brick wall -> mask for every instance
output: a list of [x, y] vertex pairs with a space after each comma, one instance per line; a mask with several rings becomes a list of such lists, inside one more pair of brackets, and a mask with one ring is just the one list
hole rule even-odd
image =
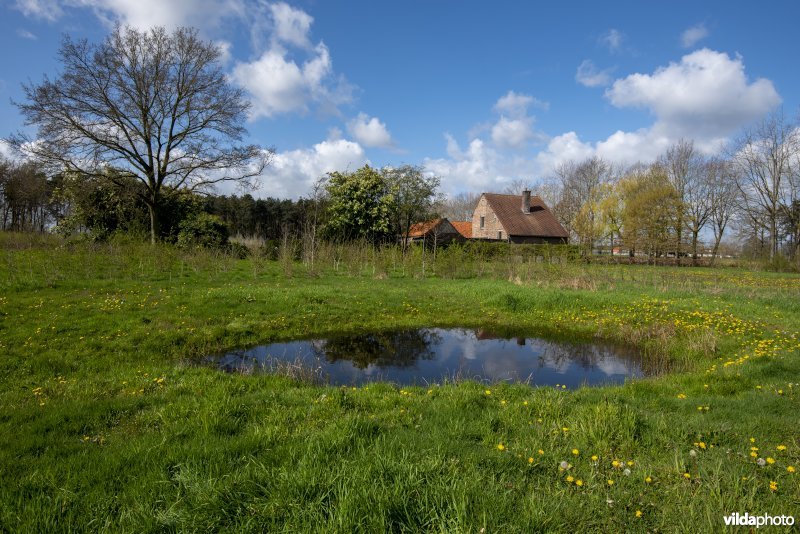
[[[472, 237], [475, 239], [498, 239], [498, 232], [502, 232], [502, 239], [508, 239], [507, 232], [498, 219], [486, 200], [485, 196], [482, 195], [474, 211], [472, 219]], [[482, 215], [484, 218], [484, 228], [480, 229], [480, 219]]]

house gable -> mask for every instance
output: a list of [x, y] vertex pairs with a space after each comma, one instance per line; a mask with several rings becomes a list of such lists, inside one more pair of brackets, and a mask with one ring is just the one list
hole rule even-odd
[[[507, 239], [509, 234], [488, 199], [485, 192], [480, 198], [473, 213], [472, 222], [472, 239]], [[483, 225], [481, 225], [481, 218], [483, 218]]]
[[[568, 234], [539, 196], [530, 196], [529, 211], [523, 211], [523, 196], [488, 193], [483, 193], [473, 214], [473, 238], [484, 239], [498, 239], [499, 232], [503, 231], [501, 239], [506, 239], [516, 242], [538, 243], [536, 242], [567, 243]], [[480, 227], [480, 217], [484, 217], [484, 228]]]

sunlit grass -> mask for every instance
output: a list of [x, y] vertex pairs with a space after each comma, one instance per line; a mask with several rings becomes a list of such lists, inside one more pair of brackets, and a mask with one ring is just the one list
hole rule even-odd
[[[411, 265], [387, 267], [388, 276], [374, 275], [368, 263], [322, 267], [310, 275], [304, 265], [296, 263], [289, 278], [280, 262], [253, 263], [208, 252], [189, 253], [146, 245], [77, 245], [3, 238], [0, 267], [0, 530], [55, 531], [63, 530], [442, 531], [721, 531], [723, 513], [798, 514], [800, 453], [797, 424], [800, 365], [800, 276], [718, 269], [522, 264], [509, 276], [509, 266], [485, 264], [467, 279], [430, 269], [424, 279]], [[660, 376], [616, 387], [571, 389], [463, 382], [421, 388], [374, 384], [356, 388], [318, 387], [285, 375], [226, 375], [191, 363], [194, 358], [232, 348], [304, 336], [401, 327], [470, 326], [572, 338], [603, 338], [639, 346]]]

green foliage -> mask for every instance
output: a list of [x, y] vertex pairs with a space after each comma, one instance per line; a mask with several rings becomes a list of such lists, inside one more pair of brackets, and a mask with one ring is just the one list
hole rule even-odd
[[363, 240], [371, 242], [379, 242], [389, 238], [391, 227], [391, 216], [394, 209], [394, 199], [390, 191], [389, 185], [384, 175], [367, 165], [353, 172], [331, 172], [325, 187], [329, 198], [327, 209], [328, 220], [323, 231], [329, 238], [340, 241]]
[[99, 179], [72, 173], [62, 175], [56, 196], [70, 207], [68, 215], [58, 223], [57, 232], [63, 235], [69, 235], [86, 232], [95, 240], [103, 240], [115, 233], [144, 233], [149, 225], [147, 208], [139, 197], [141, 187], [137, 179], [115, 176], [113, 181], [107, 178]]
[[409, 165], [404, 165], [398, 168], [391, 168], [383, 171], [386, 180], [393, 199], [393, 231], [399, 236], [405, 236], [413, 223], [429, 220], [435, 215], [438, 199], [437, 195], [441, 180], [435, 176], [426, 176], [422, 168]]
[[227, 245], [229, 236], [227, 226], [219, 217], [201, 212], [192, 215], [183, 220], [179, 225], [179, 229], [176, 242], [179, 247], [217, 248], [218, 249]]

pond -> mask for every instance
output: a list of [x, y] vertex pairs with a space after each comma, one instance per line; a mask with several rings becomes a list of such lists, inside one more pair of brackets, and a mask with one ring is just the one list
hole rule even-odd
[[399, 385], [422, 385], [467, 379], [489, 383], [502, 382], [524, 382], [532, 385], [574, 388], [586, 385], [621, 384], [627, 379], [644, 376], [638, 352], [632, 349], [600, 343], [563, 342], [527, 337], [501, 337], [483, 330], [426, 328], [336, 336], [325, 339], [292, 341], [258, 346], [208, 358], [209, 362], [224, 371], [245, 373], [296, 370], [295, 375], [334, 385], [358, 385], [379, 381], [391, 382]]

